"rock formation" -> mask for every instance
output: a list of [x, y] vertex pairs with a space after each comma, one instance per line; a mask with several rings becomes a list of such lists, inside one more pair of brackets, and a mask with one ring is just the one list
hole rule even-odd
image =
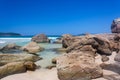
[[23, 62], [30, 61], [34, 62], [40, 60], [41, 58], [37, 56], [30, 54], [0, 54], [0, 66], [4, 65], [8, 63], [15, 62]]
[[32, 62], [11, 62], [13, 63], [9, 63], [1, 67], [0, 68], [0, 79], [9, 75], [14, 74], [25, 72], [28, 70], [35, 70], [36, 69], [36, 65]]
[[71, 39], [72, 41], [72, 35], [68, 34], [66, 34], [62, 36], [62, 46], [63, 48], [67, 48], [72, 42]]
[[39, 52], [43, 50], [44, 49], [40, 47], [39, 44], [38, 44], [35, 42], [31, 42], [29, 43], [21, 48], [23, 49], [21, 50], [27, 51], [29, 53], [35, 53]]
[[13, 43], [12, 44], [8, 44], [0, 49], [1, 52], [4, 53], [12, 53], [23, 52], [19, 49], [22, 47], [17, 45]]
[[118, 19], [114, 19], [111, 26], [111, 32], [114, 33], [120, 33], [120, 18], [116, 18]]
[[[110, 58], [106, 56], [110, 56], [114, 50], [115, 51], [118, 52], [120, 48], [119, 47], [119, 37], [117, 34], [116, 36], [113, 34], [109, 36], [106, 33], [106, 36], [100, 35], [92, 35], [88, 34], [84, 36], [75, 36], [67, 35], [63, 36], [63, 40], [62, 42], [63, 48], [64, 48], [68, 49], [66, 50], [67, 54], [65, 54], [57, 58], [57, 66], [58, 76], [60, 80], [89, 80], [97, 78], [102, 76], [103, 75], [102, 68], [94, 61], [96, 60], [95, 58], [97, 54], [101, 55], [101, 61], [104, 62], [108, 61], [109, 59]], [[115, 60], [119, 61], [120, 60], [117, 56], [115, 59]]]
[[94, 60], [95, 62], [94, 58], [95, 54], [94, 56], [94, 52], [88, 51], [84, 51], [86, 52], [73, 52], [68, 54], [64, 54], [64, 55], [58, 58], [57, 63], [58, 76], [60, 80], [88, 80], [100, 77], [102, 76], [102, 70], [100, 66], [96, 64], [95, 64]]
[[46, 35], [44, 34], [37, 34], [39, 35], [35, 35], [34, 38], [33, 36], [31, 41], [33, 41], [39, 43], [49, 43], [50, 41]]

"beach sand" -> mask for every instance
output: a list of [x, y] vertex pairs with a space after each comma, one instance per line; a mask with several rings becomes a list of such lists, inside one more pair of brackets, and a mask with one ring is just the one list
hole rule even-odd
[[8, 76], [0, 80], [59, 80], [57, 76], [57, 72], [56, 68], [54, 68], [50, 70], [48, 69], [38, 69], [35, 71], [28, 71], [25, 73], [16, 74]]
[[[28, 71], [25, 73], [16, 74], [8, 76], [0, 80], [59, 80], [57, 76], [57, 69], [56, 68], [50, 69], [52, 70], [47, 69], [40, 68], [40, 69], [35, 70], [37, 71]], [[116, 70], [114, 66], [113, 68], [107, 70], [103, 70], [104, 78], [91, 79], [94, 80], [120, 80], [120, 75], [116, 72], [118, 72], [117, 68]], [[109, 64], [115, 64], [116, 62], [115, 63], [114, 58], [116, 54], [117, 53], [113, 53], [112, 56], [108, 57], [111, 59], [107, 62], [105, 63]], [[96, 59], [96, 63], [99, 63], [100, 65], [101, 61], [101, 56], [97, 56]]]

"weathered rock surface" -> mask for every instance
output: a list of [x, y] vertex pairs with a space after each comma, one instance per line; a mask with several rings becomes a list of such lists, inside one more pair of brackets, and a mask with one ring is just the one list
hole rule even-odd
[[[65, 37], [65, 41], [63, 37], [63, 42], [66, 42], [62, 44], [64, 45], [62, 46], [67, 45], [67, 46], [66, 49], [67, 47], [67, 52], [71, 52], [73, 50], [80, 50], [80, 51], [84, 48], [81, 48], [87, 45], [91, 45], [93, 49], [95, 49], [97, 52], [98, 53], [102, 55], [111, 55], [111, 54], [113, 50], [112, 48], [113, 48], [112, 42], [110, 41], [109, 40], [109, 39], [96, 35], [88, 35], [84, 36], [80, 36], [74, 37], [69, 36], [71, 37], [67, 36], [68, 40], [67, 38], [67, 41]], [[87, 47], [86, 49], [88, 49]]]
[[37, 34], [39, 35], [35, 35], [34, 38], [33, 36], [31, 41], [33, 41], [39, 43], [49, 43], [50, 41], [46, 35], [44, 34]]
[[84, 52], [75, 52], [67, 54], [62, 55], [62, 56], [57, 59], [57, 64], [58, 76], [60, 80], [89, 80], [103, 76], [102, 75], [102, 70], [96, 63], [95, 65], [94, 58], [94, 52], [86, 51]]
[[13, 63], [9, 63], [1, 67], [0, 68], [0, 79], [9, 75], [14, 74], [25, 72], [28, 70], [35, 70], [36, 67], [34, 63], [32, 62], [11, 62]]
[[33, 61], [33, 62], [37, 61], [41, 59], [40, 57], [30, 54], [0, 54], [0, 66], [4, 65], [8, 63], [15, 62], [22, 62], [20, 61], [24, 62], [29, 61]]
[[120, 18], [116, 18], [118, 19], [114, 19], [111, 26], [111, 32], [114, 33], [120, 33]]
[[21, 50], [27, 51], [29, 53], [35, 53], [39, 52], [43, 50], [43, 48], [39, 46], [36, 42], [31, 42], [29, 43], [21, 48], [23, 49]]
[[[102, 70], [99, 63], [99, 65], [97, 65], [95, 60], [96, 53], [100, 55], [101, 57], [101, 63], [103, 62], [107, 62], [109, 59], [110, 58], [106, 56], [110, 56], [114, 50], [115, 51], [118, 52], [120, 49], [120, 38], [118, 34], [105, 34], [89, 35], [90, 34], [83, 36], [71, 36], [67, 35], [67, 37], [63, 37], [63, 42], [62, 44], [65, 49], [66, 47], [66, 52], [69, 54], [65, 54], [58, 58], [57, 60], [57, 64], [58, 76], [60, 80], [89, 80], [97, 78], [102, 76]], [[119, 61], [119, 54], [117, 54], [118, 56], [114, 59], [117, 61]]]
[[72, 35], [68, 34], [64, 34], [62, 37], [62, 45], [63, 43], [62, 47], [65, 48], [66, 48], [72, 44]]
[[37, 67], [37, 66], [34, 62], [30, 61], [25, 62], [24, 64], [26, 68], [26, 70], [34, 71]]
[[12, 44], [8, 44], [0, 49], [1, 52], [4, 53], [10, 53], [23, 52], [19, 49], [22, 47], [17, 45], [13, 43]]
[[107, 55], [102, 55], [102, 62], [104, 62], [109, 61], [109, 57], [105, 56]]
[[97, 36], [93, 38], [98, 44], [96, 45], [93, 44], [93, 48], [94, 48], [98, 51], [96, 52], [102, 55], [111, 55], [112, 53], [112, 49], [111, 42], [106, 38], [101, 37]]

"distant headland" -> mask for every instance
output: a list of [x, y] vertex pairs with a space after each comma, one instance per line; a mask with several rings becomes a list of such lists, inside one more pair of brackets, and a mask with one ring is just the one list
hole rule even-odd
[[17, 33], [10, 32], [6, 33], [0, 32], [0, 36], [23, 36], [21, 34]]

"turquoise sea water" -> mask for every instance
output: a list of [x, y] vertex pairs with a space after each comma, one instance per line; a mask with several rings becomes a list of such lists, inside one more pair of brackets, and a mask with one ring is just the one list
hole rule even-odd
[[[51, 60], [55, 57], [59, 56], [61, 53], [55, 51], [54, 49], [56, 48], [60, 48], [63, 46], [61, 44], [57, 44], [47, 43], [40, 43], [39, 45], [45, 49], [44, 51], [40, 52], [38, 52], [39, 56], [43, 58], [44, 59], [37, 62], [35, 63], [37, 64], [41, 66], [41, 67], [45, 67], [51, 65]], [[4, 46], [9, 43], [16, 43], [18, 45], [23, 46], [30, 42], [31, 41], [31, 37], [23, 37], [25, 38], [21, 37], [1, 37], [0, 40], [0, 47]], [[55, 40], [55, 39], [59, 37], [49, 37], [49, 39]]]

